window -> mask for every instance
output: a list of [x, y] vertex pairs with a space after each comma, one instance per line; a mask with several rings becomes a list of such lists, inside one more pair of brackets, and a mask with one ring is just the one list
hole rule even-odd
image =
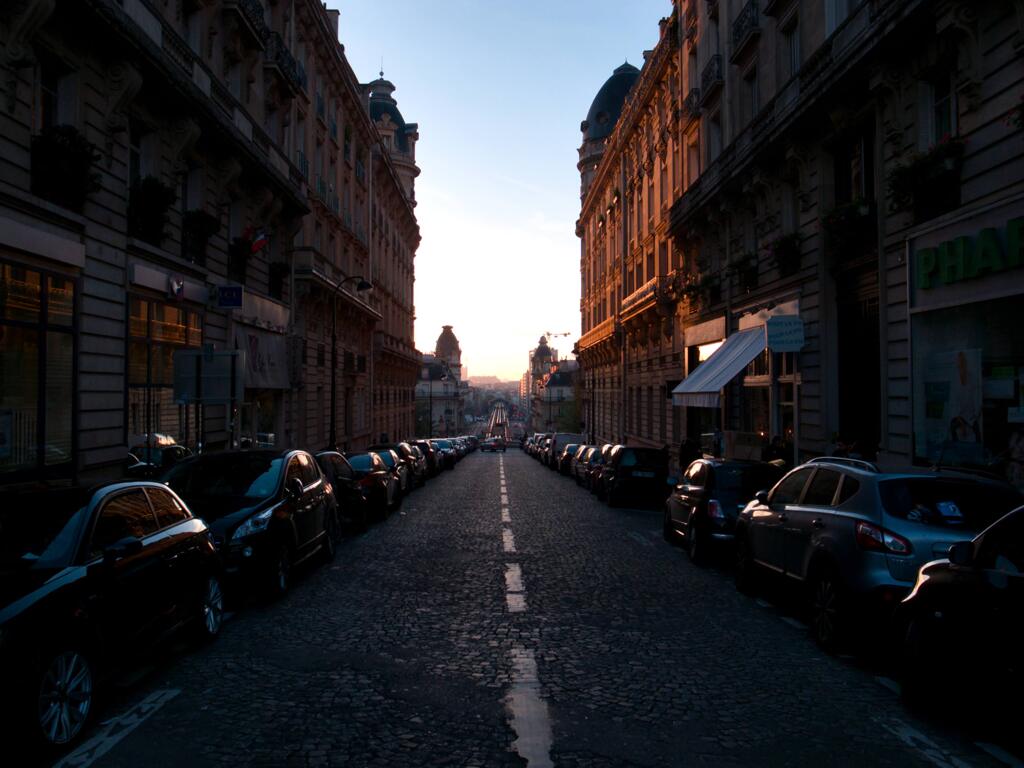
[[744, 111], [742, 115], [744, 124], [749, 123], [758, 113], [760, 109], [758, 80], [756, 67], [751, 67], [744, 76], [744, 100], [745, 104]]
[[1024, 574], [1024, 513], [1017, 512], [1001, 520], [984, 534], [978, 546], [977, 564], [982, 568], [993, 569], [1006, 573], [1016, 575]]
[[841, 478], [840, 473], [827, 469], [818, 469], [806, 493], [803, 503], [807, 505], [826, 506], [831, 506]]
[[721, 117], [720, 113], [717, 112], [709, 118], [709, 133], [707, 149], [709, 163], [717, 159], [722, 150], [722, 143], [723, 139]]
[[163, 529], [190, 519], [190, 515], [178, 501], [168, 491], [147, 487], [146, 492], [155, 512], [159, 528]]
[[801, 493], [808, 479], [813, 471], [813, 468], [803, 468], [795, 471], [782, 480], [775, 488], [772, 492], [770, 499], [770, 504], [782, 504], [795, 503], [800, 499]]
[[782, 43], [780, 53], [780, 58], [782, 81], [787, 80], [797, 74], [801, 65], [800, 49], [799, 26], [795, 14], [792, 19], [782, 30]]
[[697, 487], [703, 487], [707, 485], [708, 475], [706, 465], [702, 462], [697, 461], [692, 463], [686, 471], [684, 478], [684, 484]]
[[199, 314], [179, 306], [137, 297], [129, 297], [128, 366], [128, 434], [134, 436], [154, 433], [171, 434], [179, 444], [187, 445], [190, 437], [197, 437], [199, 433], [199, 409], [193, 405], [178, 405], [174, 399], [174, 381], [175, 351], [200, 347], [202, 343], [202, 319]]
[[654, 214], [654, 183], [653, 176], [648, 176], [647, 199], [647, 213], [648, 219], [652, 219]]
[[957, 133], [955, 96], [950, 73], [947, 72], [931, 83], [931, 125], [930, 138], [932, 144], [940, 143], [945, 138], [953, 136]]
[[859, 489], [860, 485], [859, 481], [848, 475], [844, 475], [838, 498], [836, 503], [838, 507], [854, 496]]
[[646, 272], [647, 280], [653, 279], [655, 276], [655, 260], [653, 251], [647, 254], [646, 261]]
[[119, 494], [106, 502], [97, 520], [89, 550], [92, 557], [101, 556], [106, 548], [126, 538], [135, 538], [140, 539], [157, 531], [157, 522], [142, 490], [138, 489]]
[[659, 274], [663, 275], [667, 275], [669, 271], [669, 247], [667, 242], [662, 242], [659, 246]]
[[0, 478], [13, 480], [44, 475], [70, 475], [72, 470], [73, 446], [72, 406], [74, 401], [75, 337], [72, 321], [75, 304], [75, 282], [65, 277], [0, 261]]
[[687, 146], [687, 179], [688, 185], [694, 184], [700, 173], [699, 160], [699, 142], [698, 138], [695, 134], [689, 142]]
[[669, 198], [669, 191], [667, 165], [664, 159], [660, 162], [660, 177], [659, 182], [660, 204], [663, 206], [667, 205]]

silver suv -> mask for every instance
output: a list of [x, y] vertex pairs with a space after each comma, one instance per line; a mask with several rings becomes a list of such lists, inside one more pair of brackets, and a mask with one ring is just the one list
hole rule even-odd
[[893, 609], [913, 585], [919, 568], [925, 563], [946, 556], [952, 543], [970, 538], [1022, 503], [1022, 495], [1006, 482], [953, 469], [911, 469], [901, 472], [882, 472], [872, 463], [850, 459], [827, 457], [814, 459], [788, 473], [768, 492], [762, 491], [743, 509], [737, 522], [736, 586], [746, 592], [754, 587], [757, 569], [773, 570], [805, 586], [810, 606], [811, 629], [818, 644], [833, 650], [853, 625], [852, 617], [866, 609]]

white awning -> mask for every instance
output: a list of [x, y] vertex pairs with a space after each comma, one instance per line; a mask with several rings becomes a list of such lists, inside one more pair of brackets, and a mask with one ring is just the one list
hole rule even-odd
[[757, 327], [741, 331], [727, 338], [719, 348], [689, 376], [680, 383], [672, 392], [673, 406], [718, 407], [720, 391], [756, 357], [766, 348], [764, 326]]

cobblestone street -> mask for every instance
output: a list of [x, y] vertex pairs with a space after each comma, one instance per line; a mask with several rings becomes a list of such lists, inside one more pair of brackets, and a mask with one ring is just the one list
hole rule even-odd
[[213, 645], [181, 654], [113, 695], [79, 749], [64, 759], [63, 765], [151, 766], [504, 765], [751, 765], [990, 765], [994, 760], [971, 744], [914, 718], [872, 673], [818, 651], [802, 628], [763, 602], [738, 594], [724, 570], [694, 568], [682, 553], [662, 542], [658, 512], [610, 508], [515, 450], [504, 454], [475, 454], [410, 496], [388, 520], [342, 546], [332, 566], [307, 569], [285, 600], [241, 606]]

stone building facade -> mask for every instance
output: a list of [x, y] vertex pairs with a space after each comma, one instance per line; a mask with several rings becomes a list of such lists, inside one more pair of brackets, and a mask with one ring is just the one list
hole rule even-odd
[[[366, 98], [337, 41], [338, 16], [316, 1], [227, 0], [201, 3], [157, 3], [146, 0], [88, 0], [78, 3], [29, 0], [0, 7], [0, 97], [0, 484], [51, 479], [90, 481], [119, 473], [129, 447], [155, 434], [169, 434], [183, 444], [208, 450], [240, 445], [321, 447], [329, 443], [332, 328], [336, 344], [337, 440], [356, 447], [373, 439], [373, 373], [383, 345], [374, 343], [382, 325], [408, 356], [411, 336], [412, 261], [418, 238], [408, 180], [401, 176], [371, 118]], [[391, 422], [412, 425], [412, 380], [406, 368], [405, 397], [397, 396]], [[387, 247], [373, 242], [375, 205], [396, 241]], [[356, 274], [382, 287], [360, 294], [356, 281], [338, 283]]]
[[[778, 435], [799, 458], [830, 452], [841, 444], [884, 465], [958, 463], [987, 467], [1020, 481], [1024, 448], [1021, 409], [1023, 341], [1009, 330], [1024, 287], [1019, 248], [1024, 152], [1021, 136], [1024, 12], [1019, 3], [809, 0], [728, 2], [685, 0], [674, 3], [671, 43], [677, 63], [678, 95], [670, 110], [679, 142], [682, 187], [668, 215], [668, 231], [682, 256], [655, 290], [655, 304], [681, 358], [663, 385], [675, 404], [657, 428], [694, 439], [715, 429], [760, 438]], [[581, 353], [609, 338], [625, 358], [631, 348], [627, 293], [606, 331], [581, 339]], [[778, 352], [765, 346], [776, 315], [797, 323], [804, 333], [800, 352]], [[579, 222], [586, 256], [591, 213], [603, 207], [615, 187], [595, 181]], [[648, 345], [658, 323], [645, 323]], [[619, 124], [607, 147], [619, 147]]]

